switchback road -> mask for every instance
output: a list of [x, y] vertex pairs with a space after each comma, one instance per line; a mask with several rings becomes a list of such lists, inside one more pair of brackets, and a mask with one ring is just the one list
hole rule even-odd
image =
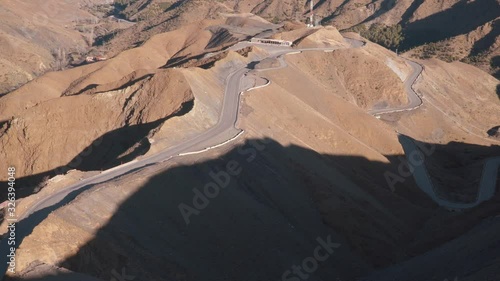
[[[42, 198], [35, 204], [29, 207], [19, 219], [17, 230], [18, 247], [24, 237], [30, 234], [32, 229], [47, 217], [49, 213], [68, 203], [81, 193], [97, 184], [106, 182], [118, 177], [141, 169], [145, 167], [166, 161], [174, 157], [196, 151], [200, 149], [205, 150], [220, 144], [220, 136], [232, 132], [236, 135], [240, 134], [241, 130], [235, 127], [238, 117], [240, 94], [246, 90], [242, 86], [242, 78], [251, 70], [248, 65], [231, 71], [227, 77], [222, 108], [218, 122], [212, 127], [193, 138], [153, 155], [135, 160], [108, 170], [104, 171], [97, 175], [82, 180], [46, 197]], [[404, 82], [409, 101], [407, 105], [397, 108], [391, 108], [369, 111], [373, 115], [410, 110], [417, 108], [422, 102], [412, 87], [423, 69], [419, 64], [409, 61], [407, 62], [412, 66], [413, 71]], [[286, 67], [286, 63], [282, 57], [287, 54], [309, 51], [332, 51], [342, 47], [322, 48], [309, 48], [295, 49], [288, 47], [280, 47], [257, 44], [270, 54], [261, 60], [271, 58], [280, 60], [279, 68]], [[0, 272], [5, 273], [8, 265], [5, 253], [9, 252], [10, 247], [7, 243], [7, 239], [3, 239], [0, 243]], [[440, 200], [435, 195], [430, 181], [420, 180], [419, 187], [435, 200]], [[484, 201], [495, 191], [488, 187], [480, 193], [479, 198]], [[346, 38], [351, 48], [364, 47], [364, 42]], [[482, 175], [489, 178], [496, 175], [488, 165], [488, 170]], [[245, 47], [254, 44], [246, 42], [235, 45], [232, 49]], [[485, 185], [491, 186], [491, 181], [487, 179]], [[494, 164], [499, 162], [491, 162]]]
[[[246, 90], [242, 88], [242, 79], [251, 69], [246, 66], [230, 72], [227, 78], [222, 108], [217, 124], [193, 138], [184, 142], [169, 148], [154, 155], [132, 161], [122, 165], [104, 171], [97, 175], [82, 180], [76, 183], [66, 187], [51, 195], [40, 199], [37, 203], [29, 207], [18, 219], [18, 224], [16, 230], [17, 247], [21, 243], [23, 238], [31, 233], [32, 229], [47, 217], [49, 213], [68, 203], [72, 200], [79, 194], [97, 184], [106, 182], [118, 177], [145, 167], [166, 161], [181, 154], [185, 154], [198, 149], [216, 146], [218, 145], [217, 141], [221, 135], [225, 134], [229, 131], [237, 131], [238, 135], [241, 130], [235, 128], [238, 116], [240, 97], [241, 93]], [[256, 44], [269, 52], [268, 56], [261, 59], [272, 58], [278, 58], [282, 63], [281, 67], [285, 67], [284, 61], [281, 57], [289, 53], [294, 53], [306, 51], [333, 51], [340, 47], [324, 48], [313, 48], [295, 49], [288, 47], [279, 47]], [[9, 253], [9, 246], [6, 239], [0, 240], [0, 272], [5, 273], [8, 267], [6, 255], [2, 253]], [[350, 39], [345, 39], [355, 47], [363, 46], [362, 42]], [[246, 42], [247, 43], [240, 43], [238, 47], [242, 47], [254, 44]], [[258, 62], [256, 60], [253, 65]]]

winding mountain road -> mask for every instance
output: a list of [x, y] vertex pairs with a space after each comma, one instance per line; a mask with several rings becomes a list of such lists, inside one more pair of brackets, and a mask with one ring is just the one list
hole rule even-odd
[[[170, 159], [177, 156], [191, 153], [200, 149], [206, 150], [211, 147], [220, 145], [220, 136], [229, 134], [237, 135], [243, 131], [235, 127], [238, 117], [240, 98], [241, 93], [248, 89], [242, 88], [242, 79], [251, 70], [248, 65], [231, 72], [227, 77], [222, 108], [218, 122], [212, 127], [193, 138], [153, 155], [132, 161], [108, 170], [104, 171], [97, 175], [82, 180], [46, 197], [42, 198], [35, 204], [29, 207], [18, 220], [17, 229], [17, 247], [21, 243], [23, 238], [31, 233], [34, 227], [42, 221], [53, 211], [68, 203], [81, 193], [97, 184], [106, 182], [115, 178]], [[369, 111], [371, 115], [376, 115], [415, 109], [421, 105], [422, 101], [412, 88], [413, 85], [422, 71], [422, 67], [416, 63], [408, 61], [413, 68], [413, 72], [404, 82], [409, 101], [407, 105], [397, 108], [390, 108]], [[270, 54], [263, 59], [272, 58], [280, 60], [280, 66], [273, 69], [287, 67], [283, 57], [287, 54], [311, 51], [332, 51], [342, 47], [322, 48], [311, 48], [295, 49], [288, 47], [267, 46], [258, 44]], [[9, 252], [10, 247], [7, 243], [7, 239], [1, 239], [0, 244], [0, 272], [5, 273], [8, 265], [5, 253]], [[421, 180], [421, 188], [434, 199], [437, 200], [432, 188], [427, 187], [433, 183]], [[480, 196], [483, 201], [494, 193], [494, 185], [492, 191], [490, 182], [486, 181], [488, 186]], [[345, 40], [354, 48], [365, 46], [364, 42], [347, 38]], [[236, 44], [232, 49], [253, 45], [253, 43], [246, 42]], [[492, 177], [493, 173], [488, 165], [488, 171], [482, 174], [486, 177]]]

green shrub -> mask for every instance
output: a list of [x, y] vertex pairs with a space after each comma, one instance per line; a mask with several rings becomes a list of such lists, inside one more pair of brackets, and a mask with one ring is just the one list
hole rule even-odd
[[397, 49], [401, 43], [404, 39], [403, 30], [401, 25], [388, 26], [379, 23], [375, 23], [368, 28], [363, 24], [355, 26], [345, 31], [350, 31], [359, 33], [362, 36], [371, 41], [390, 49]]

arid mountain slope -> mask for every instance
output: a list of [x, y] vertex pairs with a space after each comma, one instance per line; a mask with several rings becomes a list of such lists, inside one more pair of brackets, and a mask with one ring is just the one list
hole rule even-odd
[[[102, 54], [112, 57], [127, 49], [139, 46], [156, 34], [174, 30], [197, 19], [223, 19], [225, 13], [253, 13], [275, 23], [288, 20], [305, 22], [309, 11], [309, 2], [273, 0], [261, 2], [252, 0], [228, 1], [187, 0], [173, 3], [166, 1], [124, 0], [110, 4], [104, 0], [93, 0], [84, 4], [69, 1], [59, 4], [54, 1], [3, 1], [0, 5], [2, 25], [0, 29], [0, 43], [3, 50], [0, 54], [0, 94], [8, 92], [47, 71], [64, 67], [73, 61], [81, 61], [86, 54]], [[340, 30], [363, 24], [381, 23], [387, 25], [403, 24], [405, 38], [400, 47], [406, 50], [414, 48], [411, 52], [420, 58], [437, 57], [448, 61], [461, 60], [476, 65], [493, 74], [498, 72], [499, 41], [498, 12], [500, 5], [498, 0], [466, 1], [455, 0], [443, 1], [397, 1], [379, 0], [375, 1], [355, 0], [338, 1], [330, 0], [315, 2], [314, 9], [317, 21], [335, 26]], [[233, 36], [244, 38], [255, 33], [244, 32], [238, 35], [236, 30], [231, 30]], [[123, 17], [133, 22], [116, 22], [118, 17]], [[456, 24], [455, 18], [465, 19]]]
[[[194, 24], [176, 32], [158, 35], [142, 47], [124, 52], [112, 60], [45, 75], [0, 99], [1, 117], [3, 124], [1, 137], [3, 157], [18, 167], [19, 177], [47, 172], [57, 167], [66, 165], [95, 140], [108, 132], [128, 126], [149, 124], [165, 119], [180, 109], [182, 104], [193, 99], [190, 88], [181, 71], [173, 69], [159, 70], [172, 56], [200, 49], [189, 44], [189, 37], [203, 46], [209, 41], [212, 35], [209, 31], [199, 31], [199, 24]], [[23, 147], [23, 150], [14, 148]], [[145, 132], [143, 137], [149, 134]]]
[[64, 1], [50, 0], [46, 1], [38, 0], [4, 0], [0, 4], [0, 95], [5, 93], [31, 80], [44, 72], [65, 67], [69, 62], [70, 53], [85, 53], [93, 43], [94, 31], [99, 19], [88, 11], [86, 6], [105, 2], [105, 0], [86, 1], [85, 5], [79, 1], [72, 0]]
[[[129, 87], [111, 89], [105, 92], [94, 94], [84, 94], [54, 99], [31, 108], [20, 115], [14, 117], [5, 124], [1, 135], [2, 157], [19, 169], [19, 175], [31, 175], [53, 170], [69, 163], [79, 154], [98, 145], [103, 152], [107, 150], [103, 146], [109, 147], [107, 153], [101, 154], [99, 159], [95, 159], [96, 163], [105, 163], [112, 159], [119, 159], [130, 153], [136, 142], [142, 141], [161, 121], [182, 109], [183, 104], [192, 100], [192, 96], [189, 87], [182, 74], [174, 70], [165, 70], [154, 74]], [[110, 132], [115, 132], [117, 143], [101, 143], [99, 138]], [[118, 140], [128, 138], [136, 139], [131, 144], [129, 140]], [[131, 132], [127, 132], [127, 128], [131, 128]], [[126, 128], [120, 131], [122, 127]], [[24, 149], [15, 149], [20, 147]]]
[[[314, 3], [315, 20], [325, 25], [332, 25], [341, 30], [357, 27], [361, 25], [383, 24], [389, 26], [402, 25], [404, 39], [398, 46], [400, 50], [408, 51], [420, 58], [436, 57], [448, 61], [460, 60], [478, 66], [494, 75], [498, 72], [499, 40], [500, 31], [498, 27], [500, 0], [477, 0], [473, 1], [459, 0], [438, 1], [434, 0], [403, 0], [399, 1], [387, 0], [370, 1], [366, 0], [327, 0]], [[261, 2], [252, 0], [232, 1], [218, 1], [188, 0], [171, 4], [159, 1], [146, 1], [130, 0], [128, 6], [124, 6], [122, 15], [134, 20], [143, 19], [139, 24], [130, 30], [105, 38], [103, 50], [121, 50], [142, 42], [155, 32], [163, 32], [176, 28], [195, 17], [202, 18], [219, 18], [218, 13], [227, 11], [250, 12], [276, 23], [288, 20], [306, 22], [309, 11], [309, 2], [273, 0]], [[141, 31], [139, 36], [134, 35]]]
[[[269, 26], [269, 23], [251, 14], [247, 14], [243, 17], [235, 19], [228, 13], [235, 12], [221, 3], [201, 0], [190, 0], [178, 2], [170, 9], [153, 17], [141, 21], [131, 27], [97, 39], [97, 48], [109, 56], [113, 56], [124, 50], [141, 45], [152, 36], [159, 33], [175, 30], [185, 25], [202, 19], [213, 20], [227, 20], [227, 25], [222, 26], [217, 29], [212, 29], [213, 33], [218, 35], [219, 39], [224, 39], [225, 43], [233, 42], [254, 36], [268, 29], [278, 27], [276, 26]], [[210, 44], [206, 47], [210, 48]]]

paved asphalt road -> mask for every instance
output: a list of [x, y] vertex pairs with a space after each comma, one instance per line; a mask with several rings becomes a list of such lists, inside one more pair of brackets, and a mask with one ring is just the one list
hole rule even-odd
[[413, 72], [405, 79], [404, 83], [404, 87], [406, 92], [408, 96], [409, 103], [406, 105], [400, 107], [392, 108], [379, 109], [373, 110], [367, 112], [373, 115], [378, 115], [391, 113], [412, 110], [418, 108], [422, 104], [422, 100], [414, 90], [413, 87], [414, 84], [420, 75], [423, 69], [423, 67], [417, 63], [409, 60], [405, 59], [407, 63], [409, 63], [412, 68]]
[[[477, 196], [475, 202], [465, 203], [452, 202], [441, 198], [436, 194], [434, 185], [430, 177], [424, 164], [416, 165], [412, 165], [414, 169], [413, 176], [420, 189], [421, 189], [439, 205], [446, 208], [455, 210], [471, 208], [476, 206], [483, 202], [492, 198], [495, 193], [498, 173], [500, 166], [500, 157], [494, 157], [486, 160], [483, 168]], [[412, 163], [422, 163], [423, 161], [422, 156], [413, 140], [401, 134], [399, 138], [409, 162]], [[413, 157], [409, 156], [413, 154]]]

